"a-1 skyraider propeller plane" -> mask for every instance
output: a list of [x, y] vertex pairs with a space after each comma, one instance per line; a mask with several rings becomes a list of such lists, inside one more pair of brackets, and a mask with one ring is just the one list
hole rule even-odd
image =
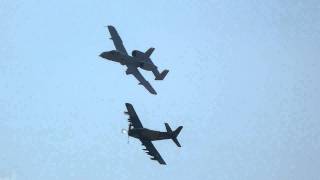
[[177, 137], [183, 127], [184, 126], [180, 126], [174, 131], [172, 131], [170, 127], [166, 122], [165, 125], [167, 132], [163, 132], [151, 130], [143, 127], [133, 107], [130, 103], [126, 103], [127, 112], [123, 112], [128, 115], [129, 115], [129, 126], [127, 131], [128, 137], [130, 136], [139, 139], [141, 142], [145, 147], [143, 150], [145, 150], [148, 155], [152, 156], [151, 158], [152, 160], [156, 160], [161, 164], [165, 165], [166, 163], [165, 162], [157, 150], [152, 143], [152, 141], [168, 139], [172, 139], [175, 144], [179, 147], [181, 147], [180, 143], [178, 142]]
[[150, 84], [142, 75], [139, 71], [138, 68], [149, 71], [152, 71], [155, 77], [155, 80], [163, 80], [169, 71], [170, 70], [164, 70], [161, 74], [158, 70], [157, 66], [153, 63], [150, 57], [154, 50], [154, 48], [149, 48], [146, 52], [142, 52], [137, 50], [133, 50], [132, 52], [132, 56], [130, 56], [127, 52], [119, 35], [115, 28], [112, 26], [108, 26], [108, 29], [111, 35], [111, 40], [112, 38], [116, 50], [108, 51], [104, 52], [100, 54], [100, 57], [113, 61], [120, 63], [122, 65], [126, 65], [127, 67], [126, 73], [127, 75], [132, 74], [139, 82], [139, 84], [144, 86], [149, 92], [153, 94], [157, 94], [156, 92]]

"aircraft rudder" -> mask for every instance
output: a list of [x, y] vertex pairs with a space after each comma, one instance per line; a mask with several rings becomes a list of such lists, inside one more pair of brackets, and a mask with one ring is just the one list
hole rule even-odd
[[179, 126], [173, 133], [173, 138], [172, 139], [177, 146], [180, 147], [181, 147], [181, 146], [177, 138], [177, 137], [181, 131], [183, 127], [184, 126]]
[[179, 126], [174, 132], [175, 137], [177, 137], [182, 129], [183, 127], [184, 126]]

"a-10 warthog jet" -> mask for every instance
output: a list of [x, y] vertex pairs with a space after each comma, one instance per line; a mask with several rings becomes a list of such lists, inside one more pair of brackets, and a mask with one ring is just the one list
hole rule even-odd
[[148, 155], [152, 156], [151, 158], [152, 160], [156, 160], [161, 164], [166, 164], [164, 160], [163, 160], [161, 156], [152, 143], [152, 141], [168, 139], [172, 139], [175, 144], [179, 147], [181, 147], [180, 143], [178, 142], [177, 137], [183, 127], [184, 126], [180, 126], [174, 131], [172, 131], [170, 127], [166, 122], [165, 125], [167, 132], [163, 132], [151, 130], [143, 127], [132, 105], [128, 103], [126, 103], [127, 112], [123, 112], [128, 115], [129, 115], [129, 126], [127, 131], [128, 137], [130, 136], [139, 139], [144, 147], [145, 145], [145, 150]]
[[152, 71], [155, 77], [155, 80], [163, 80], [169, 71], [167, 69], [160, 73], [158, 70], [157, 66], [155, 65], [154, 64], [150, 58], [151, 55], [154, 50], [154, 48], [149, 48], [146, 52], [142, 52], [137, 50], [133, 50], [132, 52], [132, 56], [130, 56], [127, 52], [119, 35], [115, 28], [112, 26], [108, 26], [108, 29], [111, 35], [111, 40], [112, 38], [116, 50], [107, 51], [100, 54], [100, 57], [113, 61], [120, 63], [122, 65], [126, 65], [127, 67], [126, 73], [127, 75], [131, 74], [135, 76], [135, 77], [139, 82], [139, 84], [144, 86], [149, 92], [153, 94], [157, 94], [156, 92], [150, 84], [141, 74], [138, 69], [139, 68], [149, 71]]

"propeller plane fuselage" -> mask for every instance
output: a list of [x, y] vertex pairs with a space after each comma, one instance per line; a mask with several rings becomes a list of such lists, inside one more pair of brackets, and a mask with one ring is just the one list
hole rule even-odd
[[152, 141], [168, 139], [172, 139], [174, 137], [174, 133], [172, 132], [163, 132], [152, 130], [145, 128], [131, 128], [133, 129], [129, 129], [128, 134], [129, 136], [140, 139], [148, 140]]
[[130, 136], [140, 140], [141, 142], [145, 147], [146, 148], [142, 150], [148, 151], [146, 153], [151, 156], [152, 161], [153, 160], [157, 160], [160, 164], [166, 164], [160, 154], [154, 146], [152, 142], [152, 141], [170, 139], [179, 147], [181, 147], [181, 146], [177, 138], [179, 134], [183, 127], [184, 126], [179, 126], [176, 130], [172, 130], [168, 123], [165, 123], [165, 125], [167, 132], [163, 132], [159, 131], [151, 130], [147, 128], [144, 128], [140, 120], [133, 107], [130, 103], [126, 103], [127, 111], [128, 112], [123, 112], [128, 115], [129, 115], [129, 126], [127, 131], [128, 137]]

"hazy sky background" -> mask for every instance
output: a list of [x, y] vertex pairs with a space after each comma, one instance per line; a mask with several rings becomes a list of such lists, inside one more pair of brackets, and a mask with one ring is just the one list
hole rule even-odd
[[[201, 1], [195, 0], [181, 1], [110, 1], [104, 0], [80, 1], [0, 0], [0, 147], [0, 178], [10, 177], [16, 180], [98, 180], [109, 179], [170, 180], [176, 179], [193, 180], [198, 179], [213, 180], [319, 180], [320, 176], [320, 81], [320, 0], [222, 1]], [[98, 56], [102, 51], [114, 49], [105, 25], [115, 25], [128, 51], [136, 49], [144, 51], [151, 47], [157, 48], [151, 57], [161, 70], [168, 68], [170, 72], [164, 81], [154, 81], [151, 72], [142, 72], [158, 92], [156, 96], [150, 94], [131, 76], [126, 76], [124, 66], [106, 61]], [[180, 125], [185, 126], [178, 139], [182, 145], [180, 149], [171, 141], [160, 141], [154, 143], [168, 165], [162, 166], [148, 158], [138, 140], [131, 138], [129, 145], [126, 137], [120, 130], [127, 127], [127, 118], [123, 113], [126, 101], [132, 103], [145, 126], [159, 130], [165, 130], [163, 122], [167, 122], [174, 128]]]

